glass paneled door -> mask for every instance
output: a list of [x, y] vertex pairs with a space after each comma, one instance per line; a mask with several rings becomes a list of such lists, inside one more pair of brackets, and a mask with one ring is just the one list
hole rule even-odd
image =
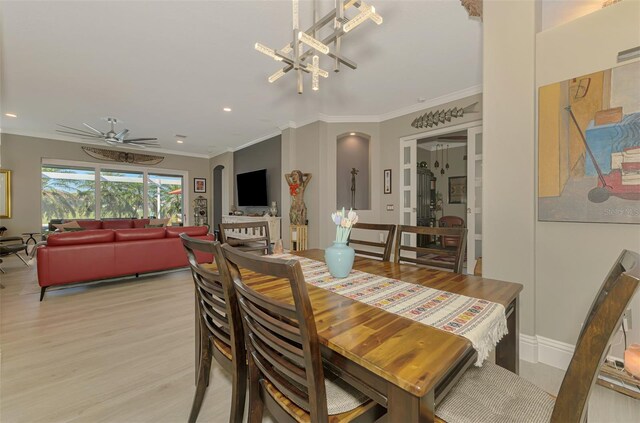
[[467, 227], [468, 231], [467, 238], [467, 273], [473, 274], [477, 259], [482, 256], [482, 199], [483, 147], [482, 126], [467, 129]]
[[148, 216], [154, 218], [160, 218], [164, 219], [169, 218], [170, 225], [177, 226], [182, 226], [184, 222], [184, 194], [183, 177], [174, 175], [148, 174], [147, 184], [148, 196]]
[[[415, 226], [417, 222], [417, 139], [402, 141], [399, 179], [400, 183], [400, 224], [407, 225]], [[416, 238], [415, 234], [403, 234], [404, 238], [402, 241], [403, 245], [416, 246]], [[415, 253], [405, 253], [408, 257]]]

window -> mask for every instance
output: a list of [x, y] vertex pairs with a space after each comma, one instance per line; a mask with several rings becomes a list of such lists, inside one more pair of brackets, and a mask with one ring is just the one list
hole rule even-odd
[[172, 225], [185, 225], [186, 182], [189, 173], [177, 171], [161, 171], [130, 166], [110, 165], [104, 168], [99, 164], [82, 163], [78, 166], [66, 164], [65, 160], [48, 160], [41, 166], [42, 202], [42, 224], [45, 229], [51, 220], [66, 219], [107, 219], [130, 218], [169, 218]]
[[148, 187], [148, 210], [149, 216], [154, 216], [158, 218], [169, 218], [172, 225], [182, 225], [183, 221], [183, 178], [179, 176], [149, 174], [147, 179]]
[[95, 196], [95, 169], [43, 166], [41, 174], [41, 184], [42, 222], [43, 226], [47, 226], [49, 221], [55, 219], [90, 219], [95, 218], [96, 207]]
[[144, 201], [143, 172], [128, 172], [113, 170], [100, 170], [100, 192], [101, 218], [142, 218], [144, 215]]

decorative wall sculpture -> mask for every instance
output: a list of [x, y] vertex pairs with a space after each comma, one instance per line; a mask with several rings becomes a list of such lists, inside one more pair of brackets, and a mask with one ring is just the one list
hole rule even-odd
[[303, 173], [299, 170], [294, 170], [290, 173], [284, 175], [289, 187], [291, 199], [290, 214], [290, 223], [293, 225], [306, 225], [307, 208], [304, 202], [304, 193], [306, 188], [312, 177], [312, 174], [308, 173]]
[[482, 18], [482, 0], [461, 0], [462, 5], [467, 11], [470, 17], [478, 17]]
[[101, 160], [127, 163], [132, 164], [139, 164], [154, 165], [158, 164], [164, 160], [164, 156], [159, 156], [137, 153], [132, 153], [126, 152], [93, 147], [89, 147], [83, 146], [82, 148], [85, 153], [94, 158]]
[[477, 113], [475, 109], [478, 104], [478, 101], [466, 107], [462, 108], [455, 107], [445, 110], [444, 109], [426, 113], [413, 120], [411, 126], [415, 128], [421, 128], [437, 126], [449, 122], [453, 119], [463, 117], [465, 113]]
[[538, 219], [542, 221], [563, 221], [619, 223], [640, 223], [640, 62], [636, 62], [541, 87], [539, 91], [538, 168]]

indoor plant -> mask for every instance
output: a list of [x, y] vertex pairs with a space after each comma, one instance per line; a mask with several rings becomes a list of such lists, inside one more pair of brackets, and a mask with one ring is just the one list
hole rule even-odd
[[358, 216], [351, 208], [347, 214], [344, 208], [331, 214], [331, 218], [336, 226], [336, 238], [332, 245], [325, 250], [325, 261], [332, 276], [339, 278], [343, 278], [349, 275], [353, 265], [355, 254], [355, 250], [347, 245], [352, 227], [358, 222]]

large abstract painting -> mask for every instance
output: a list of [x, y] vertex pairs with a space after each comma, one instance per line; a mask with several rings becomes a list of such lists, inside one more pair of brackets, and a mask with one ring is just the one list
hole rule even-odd
[[640, 223], [640, 61], [541, 87], [539, 91], [538, 130], [538, 218], [542, 221], [562, 221], [618, 223]]

